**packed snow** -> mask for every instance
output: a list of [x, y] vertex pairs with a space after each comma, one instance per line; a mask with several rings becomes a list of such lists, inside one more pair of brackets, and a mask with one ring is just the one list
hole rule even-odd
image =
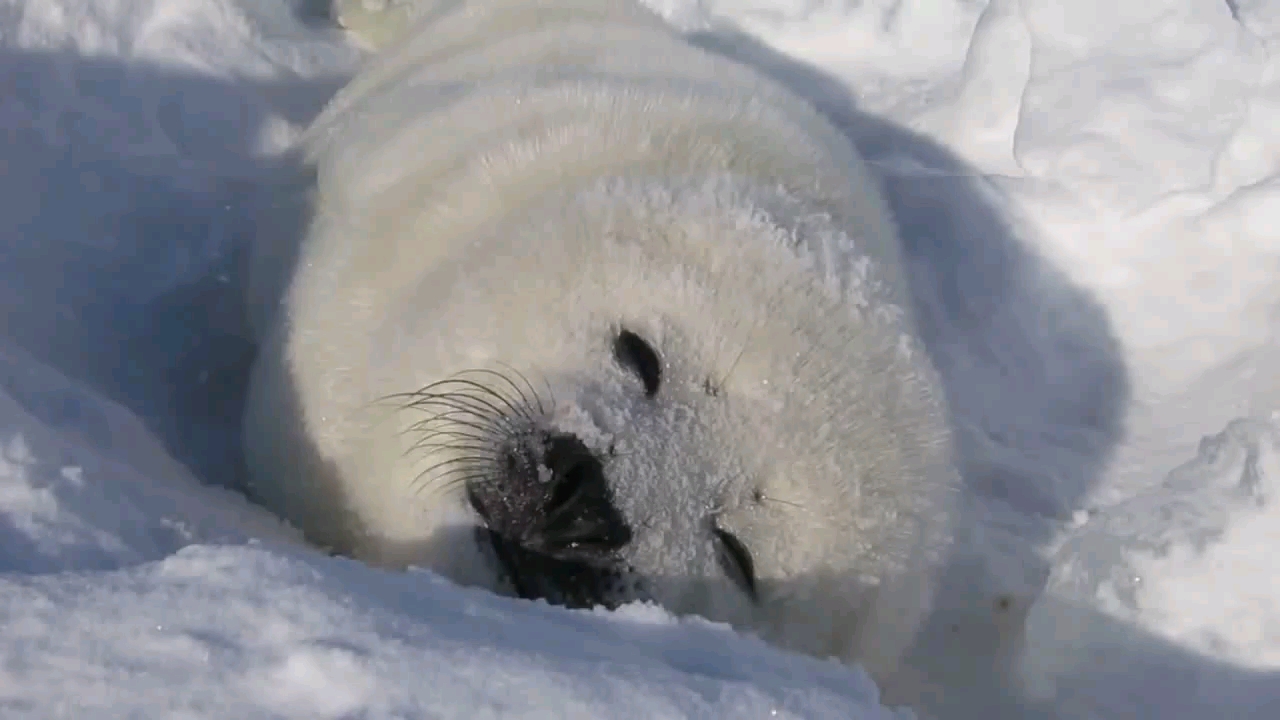
[[941, 604], [909, 658], [910, 671], [880, 689], [858, 668], [779, 652], [724, 627], [637, 604], [612, 612], [571, 611], [456, 587], [427, 572], [387, 573], [317, 552], [237, 493], [236, 412], [249, 353], [234, 300], [236, 249], [251, 227], [251, 196], [267, 186], [288, 143], [359, 64], [362, 53], [329, 22], [326, 0], [0, 0], [0, 614], [0, 715], [7, 717], [386, 718], [395, 717], [910, 718], [880, 699], [915, 698], [920, 718], [1280, 718], [1280, 295], [1280, 0], [647, 0], [696, 43], [754, 65], [809, 98], [851, 136], [879, 171], [900, 223], [929, 350], [944, 375], [977, 522], [960, 540]]

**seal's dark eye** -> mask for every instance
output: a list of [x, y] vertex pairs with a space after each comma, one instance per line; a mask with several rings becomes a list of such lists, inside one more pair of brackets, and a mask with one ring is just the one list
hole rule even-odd
[[718, 561], [723, 571], [746, 592], [753, 602], [758, 602], [753, 560], [750, 553], [742, 542], [731, 533], [717, 527], [713, 527], [712, 531], [718, 546]]
[[643, 384], [646, 397], [655, 396], [661, 381], [661, 362], [657, 353], [646, 341], [634, 332], [624, 329], [618, 333], [613, 344], [614, 356], [619, 363], [636, 374]]

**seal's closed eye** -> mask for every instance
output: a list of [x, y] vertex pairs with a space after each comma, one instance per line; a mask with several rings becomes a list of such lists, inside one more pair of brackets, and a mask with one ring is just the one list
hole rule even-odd
[[642, 382], [646, 396], [653, 397], [658, 390], [661, 380], [661, 362], [657, 353], [648, 342], [632, 331], [624, 329], [618, 333], [613, 344], [614, 356], [619, 363], [636, 374]]
[[718, 546], [718, 559], [721, 567], [728, 576], [743, 589], [753, 602], [758, 602], [754, 565], [751, 554], [741, 540], [731, 533], [718, 527], [713, 527], [712, 532]]

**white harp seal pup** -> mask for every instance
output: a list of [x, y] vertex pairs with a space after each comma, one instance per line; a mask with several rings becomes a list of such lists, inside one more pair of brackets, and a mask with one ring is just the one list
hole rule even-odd
[[[787, 649], [859, 662], [877, 676], [893, 669], [926, 613], [951, 530], [958, 484], [940, 382], [917, 338], [894, 227], [875, 180], [848, 141], [807, 104], [753, 70], [693, 47], [653, 13], [627, 0], [422, 0], [382, 16], [356, 1], [347, 27], [384, 45], [303, 134], [297, 152], [306, 170], [266, 217], [249, 262], [251, 318], [260, 342], [243, 429], [252, 493], [319, 545], [382, 567], [426, 567], [462, 583], [572, 607], [646, 601], [741, 628]], [[306, 222], [291, 238], [281, 217], [302, 213]]]

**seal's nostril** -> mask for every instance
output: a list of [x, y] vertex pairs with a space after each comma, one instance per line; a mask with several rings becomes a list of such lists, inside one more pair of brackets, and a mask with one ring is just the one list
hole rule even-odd
[[569, 505], [607, 498], [607, 489], [601, 464], [581, 440], [571, 435], [556, 435], [549, 439], [545, 448], [544, 463], [550, 474], [551, 491], [544, 507], [545, 513], [554, 514], [563, 510]]
[[539, 526], [525, 537], [543, 551], [558, 554], [607, 553], [618, 549], [631, 540], [631, 531], [614, 505], [601, 463], [579, 438], [569, 435], [557, 435], [550, 438], [546, 446], [544, 463], [551, 474], [551, 488], [543, 506], [543, 518]]
[[586, 462], [578, 461], [563, 472], [554, 472], [552, 480], [553, 486], [551, 495], [546, 504], [546, 511], [549, 515], [553, 515], [570, 505], [579, 501], [586, 490], [590, 469]]

